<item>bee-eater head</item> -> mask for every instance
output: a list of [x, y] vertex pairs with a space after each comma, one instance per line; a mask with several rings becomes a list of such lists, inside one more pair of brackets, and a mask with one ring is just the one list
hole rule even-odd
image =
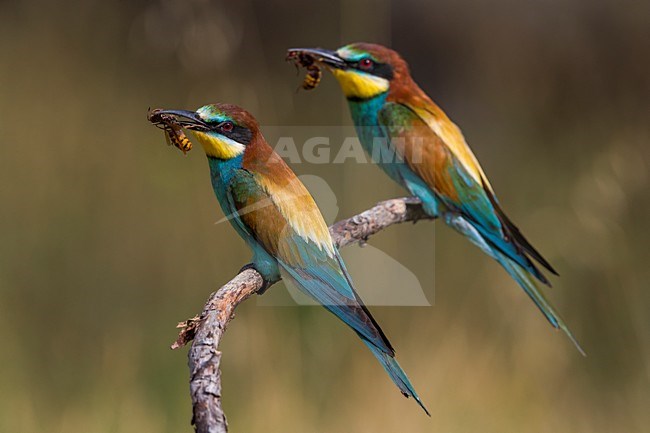
[[337, 79], [347, 99], [360, 100], [371, 99], [390, 90], [391, 85], [409, 77], [408, 66], [398, 53], [381, 45], [366, 43], [354, 43], [342, 47], [335, 51], [317, 48], [311, 49], [292, 49], [288, 52], [299, 52], [310, 56], [318, 63], [327, 67]]
[[207, 156], [224, 160], [231, 159], [243, 154], [246, 148], [251, 142], [255, 135], [259, 133], [259, 125], [255, 118], [245, 110], [235, 105], [218, 103], [204, 106], [195, 111], [177, 110], [163, 110], [162, 113], [174, 116], [182, 127], [191, 131], [203, 148]]

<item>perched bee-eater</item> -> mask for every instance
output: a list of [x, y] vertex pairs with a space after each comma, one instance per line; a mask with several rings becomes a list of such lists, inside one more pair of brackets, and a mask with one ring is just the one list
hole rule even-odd
[[556, 271], [527, 240], [503, 211], [486, 176], [459, 129], [447, 116], [421, 89], [411, 77], [407, 64], [397, 52], [379, 45], [366, 43], [354, 43], [333, 51], [321, 49], [290, 49], [288, 59], [308, 56], [319, 65], [326, 67], [336, 78], [348, 102], [354, 124], [362, 146], [391, 178], [420, 199], [426, 212], [432, 216], [439, 217], [501, 264], [509, 274], [522, 287], [553, 326], [562, 329], [583, 354], [582, 350], [561, 318], [534, 282], [534, 278], [549, 286], [549, 282], [536, 265], [534, 260], [556, 276]]
[[355, 331], [379, 361], [403, 394], [414, 399], [428, 413], [406, 375], [397, 362], [391, 344], [354, 289], [351, 279], [333, 242], [326, 224], [315, 202], [305, 187], [283, 160], [277, 155], [265, 140], [254, 117], [239, 106], [225, 104], [215, 104], [202, 107], [195, 112], [180, 110], [161, 110], [159, 114], [174, 116], [183, 127], [191, 131], [206, 153], [209, 165], [213, 189], [224, 212], [239, 235], [246, 241], [253, 254], [251, 266], [263, 276], [266, 286], [280, 279], [280, 271], [301, 290], [321, 304]]

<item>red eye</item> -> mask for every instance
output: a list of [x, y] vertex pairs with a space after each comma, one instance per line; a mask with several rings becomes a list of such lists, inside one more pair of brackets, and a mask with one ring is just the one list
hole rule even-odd
[[230, 132], [233, 130], [234, 126], [232, 122], [224, 122], [221, 126], [221, 130], [225, 132]]
[[363, 58], [359, 63], [360, 68], [366, 70], [370, 70], [373, 66], [374, 64], [372, 60], [368, 58]]

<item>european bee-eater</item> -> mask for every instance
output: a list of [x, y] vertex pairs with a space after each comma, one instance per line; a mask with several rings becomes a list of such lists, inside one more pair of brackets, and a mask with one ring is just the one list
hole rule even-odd
[[159, 114], [174, 116], [184, 128], [190, 130], [207, 155], [213, 188], [221, 207], [235, 229], [253, 251], [252, 265], [263, 277], [266, 285], [280, 280], [280, 271], [301, 290], [321, 304], [355, 331], [379, 361], [403, 394], [414, 399], [428, 413], [406, 375], [395, 359], [395, 353], [389, 341], [356, 292], [343, 262], [332, 240], [327, 226], [315, 202], [301, 181], [268, 144], [260, 131], [258, 122], [251, 114], [238, 106], [226, 104], [215, 104], [202, 107], [196, 111], [162, 110]]
[[486, 176], [459, 129], [412, 79], [407, 64], [397, 52], [379, 45], [366, 43], [354, 43], [333, 51], [321, 49], [289, 49], [289, 59], [307, 55], [319, 65], [324, 66], [335, 76], [348, 102], [354, 124], [362, 146], [391, 178], [420, 199], [426, 212], [432, 216], [439, 217], [501, 264], [510, 275], [522, 287], [553, 326], [562, 329], [574, 343], [580, 352], [584, 353], [563, 321], [534, 282], [534, 278], [550, 286], [549, 282], [536, 266], [535, 261], [552, 273], [557, 273], [504, 213]]

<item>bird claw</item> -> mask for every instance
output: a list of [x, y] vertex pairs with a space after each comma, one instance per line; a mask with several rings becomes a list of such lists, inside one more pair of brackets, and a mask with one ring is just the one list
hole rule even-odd
[[263, 283], [256, 293], [256, 294], [261, 295], [265, 293], [265, 292], [273, 283], [262, 276], [263, 275], [257, 269], [253, 263], [250, 263], [245, 265], [239, 270], [239, 274], [240, 273], [246, 270], [250, 269], [254, 270], [259, 273], [262, 277]]

